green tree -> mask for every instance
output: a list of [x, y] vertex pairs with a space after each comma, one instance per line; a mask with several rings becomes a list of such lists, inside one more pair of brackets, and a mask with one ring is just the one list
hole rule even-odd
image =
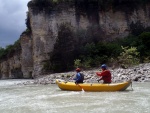
[[141, 62], [144, 62], [145, 57], [149, 57], [150, 55], [150, 32], [143, 32], [143, 33], [139, 35], [138, 40], [139, 38], [137, 48], [140, 53], [140, 56]]
[[123, 51], [118, 58], [119, 59], [119, 63], [121, 63], [121, 66], [125, 68], [129, 68], [127, 67], [135, 65], [140, 63], [138, 62], [140, 61], [139, 58], [139, 52], [138, 52], [136, 47], [129, 47], [131, 48], [127, 47], [124, 47], [122, 46]]
[[76, 68], [81, 66], [81, 60], [80, 59], [76, 59], [75, 61], [74, 59], [74, 67]]

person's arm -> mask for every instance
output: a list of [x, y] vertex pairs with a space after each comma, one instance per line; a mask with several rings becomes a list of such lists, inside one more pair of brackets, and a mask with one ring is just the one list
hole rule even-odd
[[96, 72], [97, 75], [101, 77], [98, 81], [98, 82], [103, 79], [103, 76], [105, 76], [105, 71], [101, 71], [103, 72]]
[[103, 76], [107, 75], [108, 71], [106, 70], [105, 70], [101, 72], [99, 76]]
[[77, 80], [77, 73], [76, 75], [73, 79], [73, 80]]
[[101, 76], [101, 72], [97, 72], [95, 73], [99, 76]]

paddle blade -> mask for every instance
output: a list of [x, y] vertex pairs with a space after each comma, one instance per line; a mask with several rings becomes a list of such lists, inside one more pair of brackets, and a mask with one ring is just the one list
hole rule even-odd
[[84, 93], [85, 92], [83, 88], [82, 89], [82, 93]]

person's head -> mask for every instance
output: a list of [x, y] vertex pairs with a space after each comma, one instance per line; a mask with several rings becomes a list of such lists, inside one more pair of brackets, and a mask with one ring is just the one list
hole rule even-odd
[[76, 72], [80, 72], [82, 70], [80, 68], [76, 68]]
[[106, 64], [102, 64], [101, 67], [102, 70], [106, 70], [107, 68]]

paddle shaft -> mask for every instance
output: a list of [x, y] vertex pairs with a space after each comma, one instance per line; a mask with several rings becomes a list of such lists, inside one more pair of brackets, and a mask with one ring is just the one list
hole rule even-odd
[[83, 92], [84, 90], [79, 84], [75, 84], [78, 85], [82, 90]]

